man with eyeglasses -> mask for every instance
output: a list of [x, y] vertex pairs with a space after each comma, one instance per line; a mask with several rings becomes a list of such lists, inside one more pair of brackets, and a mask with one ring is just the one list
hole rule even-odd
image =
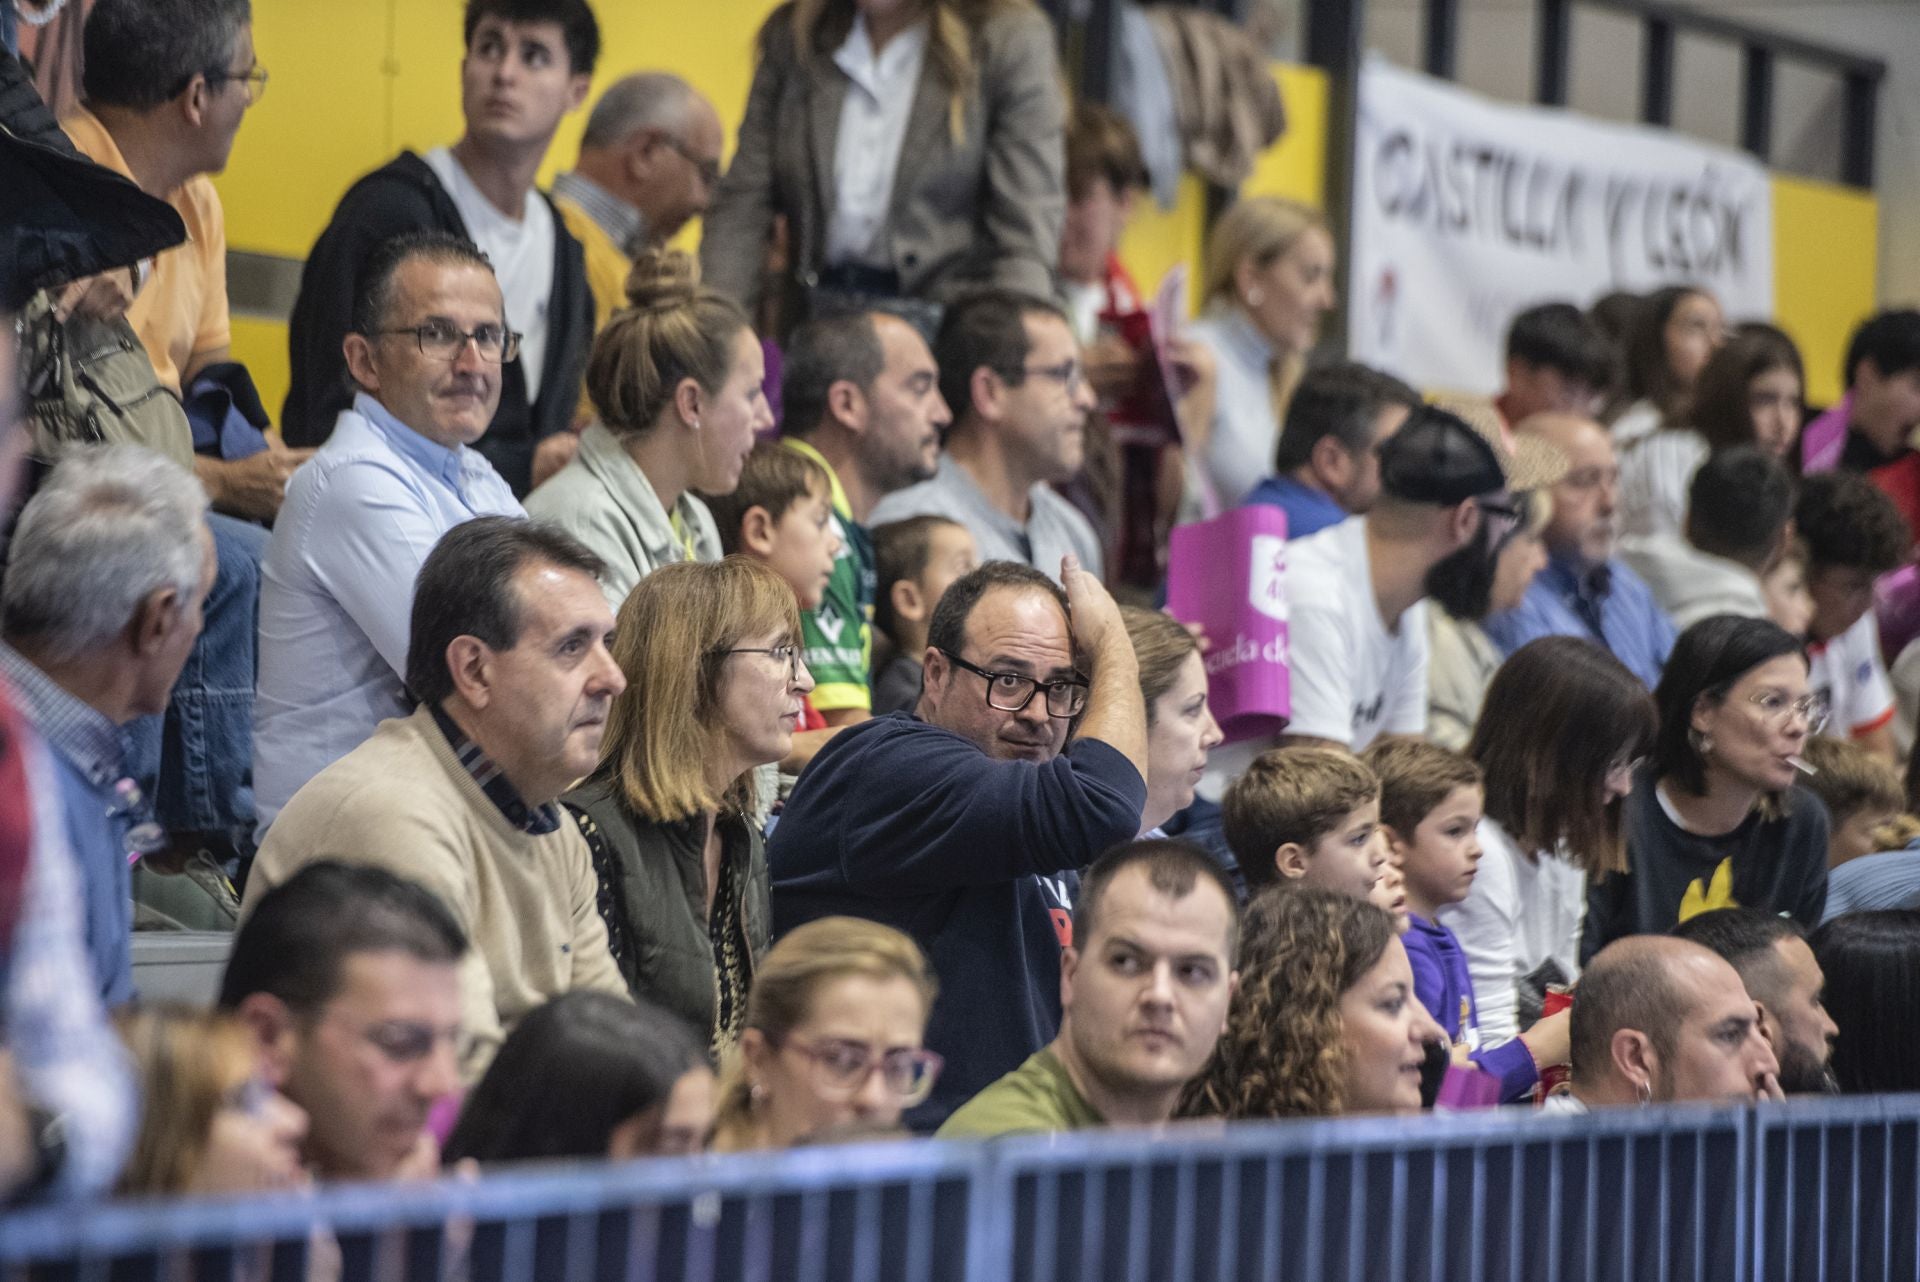
[[307, 259], [289, 326], [291, 378], [282, 427], [290, 444], [318, 446], [355, 395], [343, 357], [343, 337], [351, 331], [355, 287], [375, 246], [399, 234], [432, 230], [472, 241], [488, 255], [504, 295], [508, 325], [522, 336], [518, 353], [503, 361], [493, 419], [478, 446], [518, 497], [563, 465], [578, 446], [572, 429], [594, 327], [594, 311], [582, 250], [534, 180], [561, 121], [584, 103], [600, 47], [599, 28], [587, 0], [467, 0], [460, 90], [465, 129], [457, 142], [418, 155], [407, 150], [348, 189]]
[[385, 718], [404, 716], [409, 706], [404, 684], [414, 583], [423, 562], [445, 531], [477, 516], [525, 514], [505, 482], [473, 445], [488, 430], [501, 394], [503, 363], [511, 359], [519, 337], [507, 328], [501, 292], [486, 258], [472, 245], [441, 232], [398, 237], [373, 251], [361, 283], [344, 352], [359, 391], [312, 463], [296, 476], [262, 564], [253, 784], [260, 837], [294, 793], [321, 770], [363, 742]]
[[1096, 401], [1066, 314], [1051, 302], [1003, 291], [984, 291], [964, 297], [946, 307], [934, 345], [941, 394], [954, 417], [934, 477], [887, 496], [874, 507], [870, 524], [877, 525], [922, 515], [941, 516], [969, 528], [982, 561], [1013, 561], [1055, 576], [1064, 556], [1071, 555], [1097, 578], [1103, 578], [1102, 544], [1084, 515], [1052, 488], [1077, 476], [1085, 464], [1085, 422]]
[[1650, 689], [1657, 686], [1677, 633], [1645, 582], [1615, 554], [1620, 470], [1612, 440], [1604, 426], [1583, 415], [1557, 412], [1537, 414], [1518, 425], [1517, 433], [1546, 441], [1566, 455], [1570, 470], [1552, 489], [1552, 513], [1544, 532], [1550, 561], [1536, 577], [1518, 607], [1490, 617], [1483, 627], [1505, 655], [1542, 636], [1577, 636], [1604, 646]]
[[552, 191], [555, 208], [584, 250], [587, 278], [595, 301], [595, 332], [603, 327], [611, 312], [626, 305], [625, 284], [633, 256], [645, 247], [664, 245], [692, 218], [704, 213], [719, 186], [724, 132], [713, 105], [679, 76], [664, 72], [640, 72], [624, 77], [606, 89], [589, 113], [573, 170], [556, 176]]
[[927, 955], [942, 985], [925, 1040], [947, 1063], [934, 1094], [907, 1117], [916, 1130], [936, 1128], [955, 1107], [1044, 1047], [1060, 1031], [1060, 952], [1071, 946], [1077, 873], [1111, 845], [1136, 835], [1145, 801], [1145, 712], [1133, 650], [1116, 606], [1099, 581], [1069, 557], [1061, 569], [1065, 590], [1035, 568], [992, 561], [957, 580], [940, 599], [929, 628], [923, 689], [917, 709], [851, 725], [829, 741], [798, 781], [767, 847], [776, 935], [818, 918], [847, 914], [883, 922], [911, 935]]
[[469, 951], [466, 937], [446, 907], [426, 890], [383, 869], [322, 861], [308, 866], [262, 897], [235, 936], [217, 1003], [249, 1025], [260, 1046], [267, 1076], [310, 1119], [302, 1156], [319, 1180], [427, 1179], [439, 1173], [438, 1144], [426, 1127], [432, 1109], [459, 1087], [458, 1054], [463, 1039], [459, 970]]

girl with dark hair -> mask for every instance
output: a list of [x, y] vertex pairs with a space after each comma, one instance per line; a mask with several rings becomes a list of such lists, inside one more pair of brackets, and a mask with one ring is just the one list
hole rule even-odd
[[1598, 882], [1591, 895], [1583, 951], [1585, 955], [1626, 934], [1666, 934], [1677, 922], [1716, 908], [1741, 906], [1790, 915], [1808, 929], [1820, 922], [1827, 894], [1828, 815], [1817, 797], [1795, 786], [1806, 740], [1823, 726], [1827, 711], [1810, 689], [1803, 643], [1768, 620], [1721, 615], [1697, 622], [1679, 637], [1655, 694], [1661, 724], [1651, 757], [1638, 771], [1626, 810], [1629, 868]]
[[1420, 1073], [1428, 1042], [1444, 1040], [1444, 1033], [1415, 996], [1411, 966], [1390, 914], [1342, 893], [1284, 885], [1268, 889], [1248, 907], [1241, 954], [1240, 983], [1230, 1006], [1226, 1028], [1204, 1072], [1186, 1087], [1179, 1114], [1235, 1120], [1417, 1111], [1421, 1108]]
[[518, 1024], [467, 1101], [443, 1156], [447, 1164], [468, 1157], [485, 1164], [552, 1159], [628, 1159], [699, 1152], [704, 1146], [714, 1107], [714, 1078], [690, 1030], [679, 1019], [644, 1001], [627, 1002], [608, 994], [583, 990], [561, 995], [530, 1013]]
[[1832, 1052], [1831, 1070], [1843, 1094], [1866, 1094], [1920, 1091], [1920, 951], [1920, 910], [1904, 909], [1847, 914], [1830, 921], [1813, 933], [1809, 941], [1826, 980], [1824, 1001], [1839, 1030]]
[[[1584, 639], [1547, 636], [1517, 649], [1494, 676], [1467, 752], [1486, 776], [1485, 816], [1478, 832], [1483, 855], [1467, 899], [1441, 910], [1437, 918], [1458, 936], [1471, 976], [1484, 1047], [1497, 1046], [1535, 1023], [1547, 984], [1569, 984], [1578, 976], [1582, 925], [1589, 879], [1626, 867], [1621, 804], [1632, 785], [1632, 764], [1652, 745], [1655, 726], [1653, 703], [1640, 681], [1606, 650]], [[1564, 1023], [1556, 1031], [1557, 1049], [1566, 1047]], [[1540, 1063], [1560, 1062], [1565, 1056], [1543, 1053]]]
[[1784, 464], [1801, 429], [1804, 379], [1799, 352], [1790, 338], [1772, 325], [1749, 325], [1712, 354], [1696, 380], [1682, 416], [1629, 443], [1621, 441], [1618, 501], [1622, 534], [1629, 536], [1681, 536], [1686, 521], [1692, 478], [1709, 455], [1735, 446], [1751, 446]]
[[1625, 338], [1623, 388], [1605, 416], [1612, 426], [1617, 444], [1624, 448], [1666, 424], [1680, 421], [1700, 374], [1725, 337], [1724, 315], [1714, 295], [1703, 287], [1682, 285], [1663, 288], [1647, 296], [1635, 313]]

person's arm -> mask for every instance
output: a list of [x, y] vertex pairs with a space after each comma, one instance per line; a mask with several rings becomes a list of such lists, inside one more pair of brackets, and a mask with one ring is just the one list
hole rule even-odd
[[229, 515], [256, 521], [270, 521], [276, 517], [284, 500], [286, 486], [295, 470], [313, 455], [313, 449], [286, 450], [270, 437], [268, 448], [241, 459], [231, 460], [200, 454], [193, 456], [194, 471], [214, 508]]
[[1039, 11], [1014, 10], [996, 21], [1004, 28], [991, 46], [979, 80], [986, 129], [985, 180], [979, 216], [993, 259], [993, 284], [1042, 297], [1051, 297], [1065, 212], [1065, 147], [1066, 107], [1050, 24]]
[[1792, 918], [1810, 931], [1826, 918], [1831, 872], [1826, 856], [1830, 841], [1831, 820], [1823, 805], [1815, 806], [1812, 796], [1801, 795], [1794, 798], [1795, 804], [1807, 806], [1809, 813], [1801, 823], [1791, 825], [1789, 830], [1797, 833], [1796, 839], [1799, 849], [1792, 856], [1803, 862], [1809, 873], [1797, 903], [1789, 910]]
[[[65, 1156], [34, 1192], [37, 1196], [66, 1197], [103, 1194], [118, 1176], [137, 1129], [137, 1089], [125, 1051], [106, 1020], [85, 950], [78, 871], [59, 824], [36, 821], [5, 995], [5, 1037], [21, 1098], [34, 1108], [61, 1119]], [[58, 795], [50, 771], [36, 745], [27, 759], [31, 795], [44, 799]]]
[[1075, 735], [1079, 739], [1106, 743], [1133, 765], [1143, 779], [1147, 776], [1146, 711], [1140, 686], [1137, 658], [1116, 604], [1094, 573], [1081, 567], [1076, 557], [1063, 557], [1062, 578], [1068, 598], [1072, 636], [1078, 647], [1090, 657], [1092, 669], [1088, 700]]
[[751, 316], [759, 303], [765, 284], [763, 266], [776, 212], [774, 201], [774, 154], [776, 138], [783, 129], [808, 127], [806, 120], [781, 121], [778, 117], [786, 76], [793, 63], [790, 11], [786, 21], [770, 22], [760, 37], [761, 47], [735, 149], [713, 204], [703, 216], [700, 252], [702, 283], [739, 303]]

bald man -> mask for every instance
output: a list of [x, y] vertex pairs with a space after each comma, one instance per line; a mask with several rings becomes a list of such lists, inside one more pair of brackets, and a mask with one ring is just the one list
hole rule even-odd
[[1550, 563], [1534, 580], [1520, 606], [1486, 620], [1486, 632], [1507, 655], [1540, 636], [1580, 636], [1604, 646], [1651, 689], [1656, 685], [1674, 641], [1675, 629], [1645, 583], [1615, 555], [1616, 517], [1619, 469], [1610, 435], [1593, 419], [1571, 414], [1538, 414], [1520, 423], [1518, 431], [1544, 439], [1564, 452], [1571, 465], [1564, 479], [1552, 487], [1553, 513], [1544, 533]]
[[1782, 1098], [1776, 1059], [1762, 1030], [1762, 1013], [1730, 963], [1700, 944], [1665, 936], [1632, 936], [1601, 949], [1583, 973], [1575, 993], [1571, 1019], [1571, 1094], [1548, 1101], [1547, 1112], [1583, 1113], [1602, 1108], [1681, 1102], [1729, 1103]]
[[713, 104], [678, 76], [665, 72], [640, 72], [622, 78], [605, 91], [590, 111], [574, 169], [557, 177], [551, 192], [568, 228], [586, 249], [589, 283], [595, 298], [596, 331], [624, 300], [624, 283], [631, 260], [642, 248], [664, 244], [692, 218], [705, 212], [716, 190], [721, 171], [723, 126]]

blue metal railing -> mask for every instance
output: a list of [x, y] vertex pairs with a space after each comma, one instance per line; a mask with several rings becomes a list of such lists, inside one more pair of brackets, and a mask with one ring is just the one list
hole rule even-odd
[[1223, 1282], [1229, 1279], [1394, 1282], [1724, 1282], [1920, 1277], [1920, 1097], [1801, 1101], [1762, 1110], [1678, 1108], [1547, 1119], [1511, 1111], [1442, 1117], [1180, 1127], [1156, 1136], [1119, 1132], [977, 1144], [900, 1144], [527, 1171], [471, 1182], [333, 1188], [303, 1197], [48, 1208], [0, 1218], [0, 1278], [306, 1279], [316, 1257], [338, 1253], [343, 1278], [427, 1282], [466, 1279], [865, 1282]]

